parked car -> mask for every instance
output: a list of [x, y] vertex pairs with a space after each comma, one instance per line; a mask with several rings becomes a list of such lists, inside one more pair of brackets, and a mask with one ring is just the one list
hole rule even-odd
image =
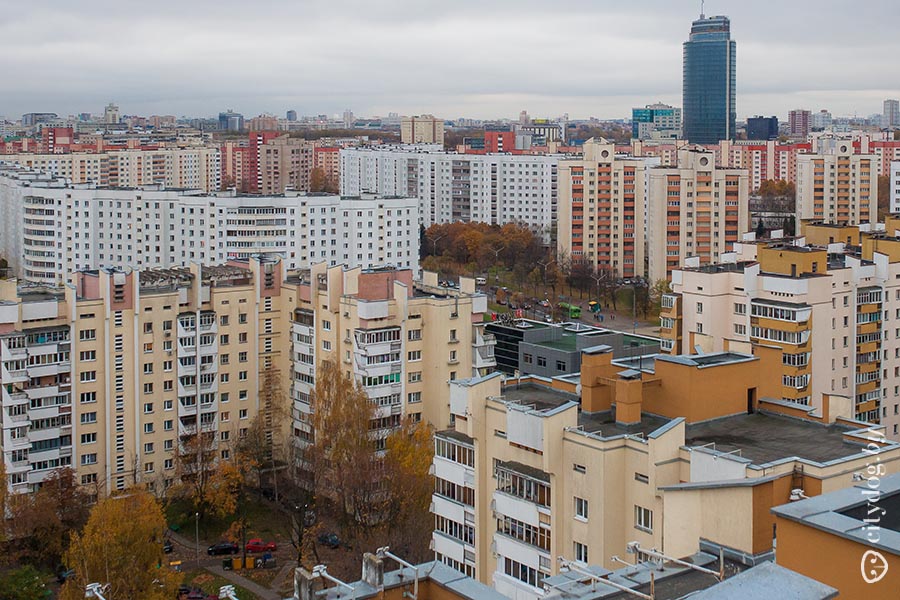
[[477, 277], [476, 280], [476, 285], [477, 285], [481, 286], [486, 285], [487, 281], [485, 277]]
[[174, 548], [174, 546], [171, 540], [169, 539], [165, 539], [163, 543], [163, 549], [166, 554], [173, 552]]
[[256, 553], [270, 551], [275, 551], [277, 548], [275, 542], [266, 542], [259, 538], [255, 538], [248, 541], [245, 547], [246, 552], [251, 553]]
[[550, 307], [550, 303], [547, 299], [543, 299], [545, 300], [540, 301], [540, 306], [545, 308]]
[[223, 542], [225, 541], [209, 546], [207, 551], [210, 556], [233, 554], [237, 554], [240, 550], [237, 544], [230, 542]]
[[322, 533], [318, 536], [318, 543], [331, 548], [337, 548], [340, 546], [341, 542], [338, 536], [334, 533], [330, 532]]

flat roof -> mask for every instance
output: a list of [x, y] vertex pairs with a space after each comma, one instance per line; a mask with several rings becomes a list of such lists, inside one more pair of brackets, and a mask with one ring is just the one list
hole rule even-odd
[[830, 600], [838, 597], [838, 590], [791, 570], [771, 562], [765, 562], [692, 596], [692, 600], [768, 600], [788, 597], [794, 600]]
[[844, 441], [843, 433], [855, 429], [838, 425], [823, 425], [813, 422], [761, 412], [751, 414], [743, 414], [687, 425], [685, 439], [686, 446], [701, 446], [713, 443], [715, 450], [722, 452], [741, 451], [736, 454], [757, 464], [764, 464], [787, 458], [797, 457], [821, 463], [844, 458], [862, 452], [864, 446]]
[[[876, 548], [900, 556], [900, 473], [881, 477], [877, 487], [870, 486], [868, 481], [864, 481], [855, 486], [772, 508], [773, 514], [867, 546]], [[878, 522], [868, 523], [863, 519], [872, 519], [878, 515]], [[877, 526], [877, 537], [872, 535], [873, 526]], [[876, 505], [879, 511], [870, 512]]]

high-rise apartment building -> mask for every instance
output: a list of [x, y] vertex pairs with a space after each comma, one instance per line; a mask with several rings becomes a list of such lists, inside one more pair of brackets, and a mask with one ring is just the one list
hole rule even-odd
[[561, 254], [570, 256], [574, 260], [586, 260], [600, 272], [611, 272], [621, 277], [643, 276], [645, 272], [646, 214], [647, 185], [651, 168], [659, 165], [659, 158], [637, 158], [616, 155], [614, 143], [593, 139], [584, 143], [583, 158], [559, 160], [559, 195], [557, 213], [557, 247]]
[[742, 242], [717, 265], [687, 266], [672, 273], [673, 294], [664, 297], [661, 315], [662, 348], [675, 354], [697, 347], [708, 353], [725, 350], [749, 351], [758, 344], [783, 348], [780, 399], [819, 410], [828, 397], [840, 396], [852, 399], [852, 417], [862, 420], [882, 423], [891, 438], [899, 439], [900, 377], [889, 361], [900, 351], [900, 343], [889, 318], [900, 309], [893, 306], [900, 298], [900, 244], [896, 237], [897, 222], [891, 221], [883, 233], [861, 235], [860, 228], [843, 225], [804, 224], [802, 238]]
[[896, 99], [886, 99], [883, 104], [882, 127], [885, 128], [894, 128], [900, 125], [900, 102]]
[[632, 108], [632, 138], [644, 140], [653, 139], [682, 139], [682, 112], [680, 108], [660, 103], [645, 106], [645, 108]]
[[832, 115], [827, 109], [822, 109], [812, 115], [812, 128], [819, 130], [825, 130], [830, 128], [832, 123]]
[[736, 42], [730, 39], [730, 20], [724, 16], [705, 17], [701, 14], [700, 19], [693, 22], [689, 40], [683, 43], [683, 137], [692, 143], [701, 144], [711, 144], [735, 138], [736, 102]]
[[386, 425], [379, 429], [387, 430], [399, 425], [404, 416], [427, 421], [440, 429], [450, 423], [448, 399], [449, 382], [491, 372], [496, 364], [493, 354], [494, 336], [484, 333], [483, 315], [487, 310], [487, 296], [476, 293], [474, 279], [462, 278], [460, 290], [438, 287], [437, 274], [426, 272], [423, 282], [415, 282], [409, 269], [347, 270], [340, 266], [330, 267], [320, 263], [306, 271], [287, 277], [279, 293], [293, 303], [287, 313], [291, 315], [290, 338], [294, 377], [291, 385], [293, 436], [302, 443], [312, 438], [309, 419], [314, 403], [312, 396], [315, 386], [316, 366], [324, 360], [334, 361], [363, 387], [378, 409], [378, 416]]
[[7, 258], [14, 273], [25, 280], [46, 283], [65, 283], [73, 271], [103, 267], [168, 268], [192, 263], [219, 264], [231, 259], [263, 255], [283, 257], [287, 268], [296, 269], [318, 262], [366, 267], [388, 264], [418, 270], [419, 247], [418, 202], [415, 198], [365, 196], [348, 198], [327, 194], [310, 195], [294, 193], [278, 196], [207, 195], [186, 191], [68, 186], [64, 182], [16, 169], [0, 170], [0, 253]]
[[94, 494], [106, 494], [140, 482], [159, 492], [178, 481], [177, 455], [198, 431], [206, 435], [203, 450], [218, 460], [231, 460], [233, 448], [259, 414], [266, 434], [279, 443], [309, 441], [308, 418], [317, 364], [333, 359], [361, 384], [378, 405], [377, 429], [387, 433], [407, 415], [442, 428], [450, 425], [448, 381], [492, 372], [494, 337], [483, 332], [487, 298], [476, 292], [473, 278], [462, 278], [460, 290], [438, 287], [436, 273], [426, 273], [424, 282], [413, 282], [410, 269], [353, 269], [317, 263], [311, 269], [288, 273], [283, 260], [233, 260], [223, 265], [148, 270], [106, 269], [77, 272], [66, 288], [6, 280], [0, 282], [0, 394], [2, 402], [2, 453], [11, 492], [32, 492], [55, 468], [71, 466]]
[[890, 193], [890, 212], [895, 214], [900, 213], [900, 161], [893, 161], [891, 164], [889, 177]]
[[421, 223], [427, 227], [434, 223], [461, 221], [476, 221], [500, 225], [512, 222], [523, 223], [543, 234], [545, 243], [549, 243], [552, 229], [556, 221], [557, 173], [558, 155], [460, 154], [398, 147], [341, 149], [341, 194], [351, 196], [370, 191], [383, 195], [399, 195], [418, 198]]
[[310, 176], [313, 166], [313, 145], [307, 141], [286, 136], [281, 136], [260, 145], [256, 148], [258, 155], [258, 175], [256, 192], [263, 194], [282, 194], [288, 189], [299, 191], [309, 191]]
[[401, 142], [405, 144], [438, 144], [443, 145], [444, 139], [444, 121], [431, 115], [419, 115], [410, 117], [402, 116], [401, 123]]
[[820, 138], [816, 153], [802, 153], [797, 155], [796, 210], [798, 220], [823, 220], [827, 222], [856, 224], [876, 222], [877, 214], [878, 162], [876, 155], [856, 153], [851, 140], [828, 138]]
[[716, 165], [715, 154], [699, 148], [688, 147], [678, 151], [678, 166], [650, 168], [647, 184], [646, 228], [648, 276], [651, 281], [665, 279], [689, 257], [696, 258], [703, 264], [719, 262], [719, 256], [730, 250], [732, 246], [749, 227], [749, 173], [744, 169], [720, 167]]
[[804, 138], [809, 135], [812, 126], [811, 111], [804, 109], [796, 109], [789, 111], [789, 131], [790, 135], [795, 137]]
[[229, 109], [228, 111], [219, 113], [218, 120], [220, 130], [227, 131], [234, 131], [238, 132], [244, 130], [244, 116]]
[[[499, 374], [450, 383], [450, 409], [455, 427], [435, 434], [433, 511], [435, 515], [434, 558], [491, 586], [508, 597], [529, 600], [546, 597], [545, 579], [561, 572], [560, 558], [605, 569], [616, 569], [632, 543], [678, 557], [702, 550], [750, 565], [770, 558], [773, 552], [773, 507], [788, 502], [794, 489], [810, 496], [854, 485], [848, 474], [872, 461], [861, 448], [879, 432], [846, 416], [848, 398], [833, 398], [820, 414], [793, 408], [772, 397], [781, 382], [772, 365], [782, 361], [780, 349], [761, 346], [755, 354], [735, 351], [649, 358], [613, 359], [611, 349], [603, 346], [583, 350], [581, 375], [513, 380], [503, 387]], [[900, 457], [900, 444], [888, 442], [879, 448], [880, 461], [890, 473], [899, 469], [887, 457]]]
[[774, 140], [778, 138], [779, 132], [778, 120], [776, 116], [769, 117], [756, 116], [747, 119], [747, 129], [746, 131], [748, 140]]
[[104, 123], [108, 125], [114, 124], [118, 124], [120, 122], [119, 107], [111, 102], [104, 109]]

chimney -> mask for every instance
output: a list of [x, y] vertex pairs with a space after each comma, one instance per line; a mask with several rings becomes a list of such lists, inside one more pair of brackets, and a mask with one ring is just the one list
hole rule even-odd
[[382, 558], [372, 553], [367, 552], [363, 554], [362, 571], [362, 581], [379, 591], [383, 591], [384, 581], [384, 564]]
[[624, 425], [638, 424], [641, 420], [642, 390], [643, 379], [639, 376], [633, 377], [620, 377], [616, 382], [615, 390], [616, 412], [616, 423]]
[[319, 577], [313, 577], [311, 573], [304, 568], [299, 567], [294, 570], [294, 591], [293, 600], [316, 600], [318, 591], [322, 590], [322, 579]]
[[581, 407], [584, 412], [591, 413], [606, 411], [610, 410], [613, 398], [612, 394], [614, 390], [607, 382], [608, 378], [615, 377], [615, 369], [611, 363], [613, 356], [612, 348], [604, 345], [582, 350], [581, 374], [580, 378], [581, 384]]

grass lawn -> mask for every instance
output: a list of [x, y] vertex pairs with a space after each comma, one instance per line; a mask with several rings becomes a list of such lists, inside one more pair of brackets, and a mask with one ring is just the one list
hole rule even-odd
[[249, 600], [258, 599], [258, 596], [235, 584], [233, 584], [229, 581], [204, 569], [185, 571], [184, 576], [183, 583], [192, 587], [199, 587], [207, 593], [218, 595], [220, 587], [226, 585], [234, 585], [236, 594], [241, 600]]
[[[275, 504], [259, 497], [252, 497], [246, 508], [246, 513], [248, 522], [247, 539], [259, 537], [281, 543], [290, 539], [290, 521]], [[169, 503], [166, 513], [168, 525], [183, 535], [191, 538], [194, 534], [195, 523], [194, 515], [188, 502], [179, 500]], [[200, 519], [199, 530], [201, 539], [211, 543], [218, 542], [236, 519], [234, 515], [224, 518], [208, 515]]]

